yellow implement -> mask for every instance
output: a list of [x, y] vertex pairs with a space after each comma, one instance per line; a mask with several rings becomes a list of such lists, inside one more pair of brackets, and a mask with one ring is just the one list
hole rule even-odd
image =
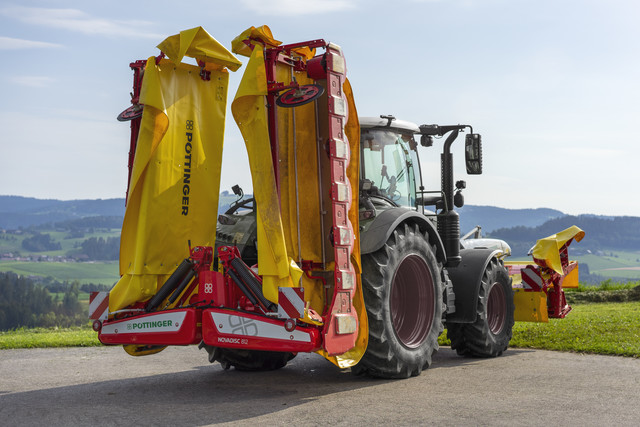
[[563, 288], [577, 288], [579, 277], [578, 262], [568, 260], [568, 248], [574, 239], [580, 242], [586, 233], [575, 225], [561, 232], [539, 240], [530, 252], [536, 265], [518, 262], [504, 262], [513, 281], [515, 310], [514, 318], [517, 321], [548, 322], [548, 317], [559, 318], [564, 318], [572, 308], [566, 303]]

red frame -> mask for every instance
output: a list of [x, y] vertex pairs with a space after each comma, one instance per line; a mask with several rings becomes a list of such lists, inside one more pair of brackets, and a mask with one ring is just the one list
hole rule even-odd
[[[202, 316], [202, 337], [205, 344], [214, 346], [255, 350], [299, 352], [310, 352], [320, 349], [322, 340], [320, 332], [316, 327], [299, 325], [294, 330], [290, 332], [285, 329], [283, 320], [276, 319], [265, 316], [226, 309], [218, 308], [204, 310]], [[214, 323], [214, 317], [233, 319], [237, 320], [236, 329], [245, 333], [226, 333], [221, 331], [226, 325]], [[281, 331], [277, 335], [282, 337], [278, 338], [266, 336], [260, 336], [262, 326], [274, 331]]]
[[[101, 343], [106, 344], [168, 345], [186, 345], [199, 343], [202, 338], [201, 330], [198, 326], [201, 321], [201, 311], [194, 308], [184, 308], [180, 309], [166, 310], [128, 317], [121, 319], [106, 321], [102, 324], [98, 337]], [[133, 325], [143, 325], [142, 329], [152, 322], [159, 322], [164, 325], [170, 321], [174, 324], [165, 326], [165, 328], [172, 326], [179, 328], [175, 331], [141, 332], [130, 329]], [[175, 319], [180, 319], [180, 324], [176, 326]]]

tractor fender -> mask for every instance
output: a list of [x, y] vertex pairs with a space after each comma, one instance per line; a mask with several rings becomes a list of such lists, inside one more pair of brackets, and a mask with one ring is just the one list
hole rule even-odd
[[439, 262], [446, 262], [446, 255], [443, 244], [434, 224], [423, 215], [417, 212], [404, 208], [398, 207], [386, 210], [378, 214], [367, 228], [360, 233], [360, 247], [362, 255], [374, 252], [380, 249], [386, 242], [393, 232], [401, 223], [407, 222], [416, 223], [422, 233], [427, 233], [429, 237], [429, 241], [436, 246], [436, 257]]
[[477, 312], [478, 296], [483, 275], [486, 268], [491, 260], [502, 252], [501, 251], [492, 249], [480, 248], [475, 249], [461, 249], [460, 254], [462, 259], [459, 265], [453, 268], [449, 267], [447, 270], [449, 277], [452, 282], [455, 296], [455, 312], [447, 315], [446, 322], [451, 323], [471, 323], [476, 321]]

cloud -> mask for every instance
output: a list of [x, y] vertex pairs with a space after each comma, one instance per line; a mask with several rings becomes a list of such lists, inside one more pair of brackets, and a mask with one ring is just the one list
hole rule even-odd
[[41, 88], [50, 86], [51, 84], [55, 82], [55, 79], [47, 76], [17, 76], [10, 78], [11, 82], [19, 85], [24, 86], [36, 88]]
[[4, 37], [0, 36], [0, 50], [19, 50], [39, 48], [59, 48], [63, 47], [62, 45], [53, 43], [36, 41], [20, 39], [8, 37]]
[[0, 9], [0, 14], [24, 23], [51, 28], [62, 29], [89, 35], [148, 38], [153, 39], [162, 39], [161, 35], [152, 33], [145, 30], [153, 24], [146, 21], [132, 20], [126, 21], [97, 18], [77, 9], [58, 9], [23, 7], [16, 6]]
[[358, 0], [308, 0], [304, 1], [294, 0], [274, 0], [267, 2], [263, 0], [240, 0], [240, 3], [247, 9], [260, 15], [267, 15], [290, 16], [318, 14], [355, 9]]

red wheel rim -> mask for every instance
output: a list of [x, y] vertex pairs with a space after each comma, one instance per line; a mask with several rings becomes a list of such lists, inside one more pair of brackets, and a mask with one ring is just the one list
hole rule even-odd
[[143, 106], [140, 104], [136, 104], [129, 107], [122, 112], [118, 115], [117, 120], [122, 122], [125, 121], [129, 121], [133, 120], [142, 116], [143, 110]]
[[322, 86], [315, 84], [310, 84], [308, 85], [302, 85], [297, 88], [290, 89], [280, 95], [276, 100], [277, 105], [283, 107], [294, 107], [306, 104], [318, 98], [324, 93], [324, 89]]
[[506, 308], [505, 293], [501, 284], [497, 282], [492, 285], [492, 286], [489, 292], [487, 307], [487, 318], [490, 331], [494, 334], [499, 334], [502, 330], [506, 321]]
[[423, 259], [416, 255], [410, 255], [403, 259], [395, 273], [392, 283], [390, 299], [392, 322], [396, 335], [405, 347], [416, 348], [425, 340], [432, 326], [435, 309], [435, 304], [433, 280], [430, 270]]

